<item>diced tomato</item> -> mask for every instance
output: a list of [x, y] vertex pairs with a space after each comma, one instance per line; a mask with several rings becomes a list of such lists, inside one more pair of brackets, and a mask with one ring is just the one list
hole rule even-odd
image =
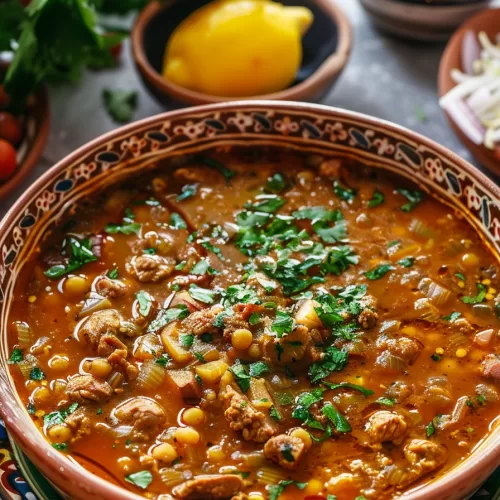
[[13, 173], [16, 168], [17, 164], [16, 155], [16, 151], [12, 144], [11, 144], [5, 140], [0, 139], [0, 180], [5, 180]]
[[12, 144], [17, 145], [21, 141], [22, 137], [22, 127], [20, 122], [15, 116], [8, 112], [0, 112], [0, 139], [6, 140]]

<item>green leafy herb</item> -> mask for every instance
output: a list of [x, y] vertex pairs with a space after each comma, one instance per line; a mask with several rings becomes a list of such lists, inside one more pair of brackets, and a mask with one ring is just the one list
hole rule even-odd
[[195, 184], [187, 185], [182, 186], [182, 192], [176, 197], [176, 201], [178, 201], [179, 202], [194, 196], [197, 192], [198, 188], [198, 183]]
[[236, 360], [235, 364], [229, 368], [235, 379], [238, 384], [243, 392], [246, 392], [250, 387], [250, 381], [252, 377], [257, 377], [265, 373], [269, 372], [269, 367], [266, 363], [262, 362], [258, 362], [249, 364], [243, 364], [240, 360]]
[[202, 353], [197, 352], [193, 352], [194, 355], [198, 360], [199, 361], [204, 364], [207, 363], [207, 362]]
[[315, 206], [309, 207], [302, 208], [296, 211], [292, 214], [294, 218], [299, 220], [308, 219], [314, 223], [319, 221], [326, 222], [336, 222], [342, 220], [343, 218], [341, 211], [337, 210], [329, 209], [323, 206]]
[[259, 361], [258, 362], [252, 363], [248, 365], [249, 373], [251, 377], [258, 377], [264, 374], [270, 372], [269, 367], [265, 362]]
[[287, 184], [286, 178], [283, 174], [278, 172], [268, 179], [266, 186], [265, 185], [266, 190], [270, 191], [274, 193], [278, 193], [282, 191], [286, 188]]
[[93, 253], [91, 247], [92, 247], [91, 240], [87, 238], [85, 239], [79, 240], [73, 237], [69, 237], [65, 241], [64, 247], [69, 247], [69, 255], [67, 263], [65, 265], [61, 264], [56, 264], [43, 273], [50, 279], [56, 279], [68, 274], [80, 268], [85, 264], [96, 261], [97, 257]]
[[146, 254], [153, 255], [157, 254], [156, 253], [156, 249], [151, 247], [152, 248], [147, 248], [142, 251]]
[[16, 364], [22, 362], [24, 358], [23, 351], [22, 349], [18, 348], [14, 348], [9, 358], [8, 363], [9, 364]]
[[218, 161], [212, 158], [205, 156], [198, 156], [197, 159], [198, 161], [222, 174], [226, 180], [228, 184], [233, 177], [236, 176], [236, 172], [229, 169]]
[[287, 442], [284, 442], [280, 447], [280, 451], [283, 458], [288, 462], [293, 462], [296, 460], [295, 459], [292, 453], [293, 448], [291, 444]]
[[133, 113], [137, 106], [138, 95], [136, 91], [119, 90], [103, 89], [103, 100], [106, 110], [114, 121], [120, 123], [125, 123], [131, 120]]
[[269, 416], [275, 420], [280, 421], [282, 417], [274, 405], [272, 405], [269, 409]]
[[216, 247], [208, 241], [203, 241], [201, 242], [200, 242], [203, 247], [212, 252], [219, 257], [220, 260], [224, 261], [225, 259], [222, 254], [220, 249], [217, 247]]
[[367, 285], [349, 285], [339, 291], [338, 296], [339, 297], [346, 299], [346, 301], [350, 302], [354, 300], [359, 300], [365, 296], [367, 291]]
[[103, 412], [102, 408], [98, 408], [98, 410], [96, 412], [97, 415], [101, 415]]
[[277, 311], [276, 315], [276, 319], [272, 322], [271, 330], [276, 333], [277, 337], [280, 338], [285, 334], [291, 333], [294, 327], [294, 321], [291, 315], [286, 312], [281, 311]]
[[385, 276], [388, 272], [394, 269], [392, 265], [386, 264], [382, 264], [364, 273], [365, 276], [370, 280], [376, 280], [380, 279]]
[[480, 283], [476, 283], [477, 288], [478, 292], [477, 296], [465, 296], [461, 298], [462, 302], [466, 303], [467, 304], [478, 304], [484, 301], [485, 298], [487, 293], [487, 288], [484, 284]]
[[427, 425], [426, 430], [426, 435], [427, 437], [431, 437], [435, 432], [435, 427], [432, 421]]
[[167, 309], [160, 309], [156, 317], [149, 325], [147, 331], [149, 333], [153, 333], [159, 330], [165, 326], [169, 323], [176, 320], [181, 320], [187, 317], [189, 314], [188, 307], [184, 304], [179, 304], [174, 307]]
[[281, 392], [279, 391], [274, 394], [275, 398], [280, 406], [287, 406], [293, 404], [295, 398], [294, 397], [290, 392]]
[[245, 208], [252, 211], [268, 213], [273, 213], [280, 209], [284, 205], [286, 201], [278, 195], [272, 194], [261, 194], [256, 197], [257, 202], [253, 203], [249, 203], [245, 204]]
[[27, 406], [27, 410], [30, 415], [35, 415], [36, 411], [35, 405], [31, 403], [28, 403]]
[[170, 361], [170, 356], [167, 354], [165, 353], [160, 356], [155, 358], [155, 363], [165, 368], [168, 364]]
[[251, 303], [256, 304], [260, 304], [261, 301], [257, 293], [256, 289], [247, 285], [243, 284], [238, 284], [236, 285], [231, 285], [225, 290], [221, 293], [222, 297], [222, 304], [226, 307], [234, 305], [240, 303], [244, 303], [246, 304]]
[[104, 229], [106, 233], [111, 234], [115, 234], [120, 233], [125, 235], [138, 234], [141, 228], [141, 224], [134, 222], [128, 222], [130, 223], [118, 224], [107, 224]]
[[371, 198], [368, 203], [368, 207], [373, 208], [380, 205], [381, 204], [385, 201], [385, 197], [383, 193], [378, 190], [375, 190]]
[[348, 383], [343, 382], [343, 383], [336, 384], [325, 381], [321, 383], [326, 386], [331, 390], [347, 388], [355, 390], [360, 392], [366, 397], [370, 396], [370, 395], [374, 394], [374, 391], [367, 389], [362, 386], [354, 384]]
[[424, 192], [417, 190], [412, 190], [401, 188], [396, 191], [408, 199], [409, 203], [405, 204], [401, 206], [401, 210], [405, 212], [409, 212], [413, 210], [416, 206], [422, 202], [424, 198]]
[[397, 264], [403, 267], [407, 268], [412, 266], [415, 262], [415, 258], [413, 257], [407, 257], [398, 261]]
[[119, 274], [118, 273], [118, 269], [116, 268], [112, 268], [107, 274], [107, 276], [111, 279], [118, 279]]
[[374, 402], [381, 405], [388, 406], [394, 406], [395, 402], [395, 400], [391, 398], [384, 397], [380, 397]]
[[187, 224], [180, 214], [173, 212], [170, 216], [170, 225], [175, 229], [187, 229]]
[[194, 299], [204, 303], [211, 304], [215, 301], [215, 294], [214, 290], [202, 288], [194, 284], [190, 284], [189, 293]]
[[441, 356], [435, 353], [433, 353], [430, 357], [433, 361], [437, 362], [441, 360]]
[[324, 415], [334, 424], [337, 431], [344, 433], [350, 432], [352, 429], [349, 423], [341, 413], [330, 403], [328, 403], [323, 406], [322, 411], [323, 415]]
[[254, 312], [249, 316], [248, 320], [249, 324], [253, 326], [257, 324], [261, 321], [260, 315], [258, 313]]
[[30, 372], [29, 376], [31, 380], [41, 380], [45, 379], [45, 375], [43, 371], [38, 367], [33, 367]]
[[337, 500], [337, 499], [336, 495], [328, 494], [327, 495], [326, 499], [329, 500]]
[[464, 274], [460, 273], [455, 273], [455, 276], [459, 278], [460, 280], [465, 281], [466, 281], [466, 278]]
[[463, 315], [459, 312], [453, 312], [446, 316], [443, 316], [442, 319], [446, 321], [453, 322], [455, 321]]
[[280, 496], [283, 492], [285, 488], [293, 484], [299, 489], [302, 490], [307, 486], [307, 482], [303, 483], [292, 480], [282, 480], [276, 485], [271, 485], [267, 487], [269, 492], [269, 500], [278, 500]]
[[338, 247], [333, 247], [328, 253], [324, 263], [320, 266], [323, 273], [330, 273], [339, 276], [348, 269], [351, 265], [355, 265], [359, 263], [360, 255], [355, 254], [352, 248], [348, 246], [342, 246]]
[[484, 405], [487, 401], [486, 397], [483, 395], [478, 395], [476, 399], [480, 405]]
[[309, 409], [314, 404], [322, 401], [324, 389], [317, 388], [310, 391], [301, 393], [297, 398], [292, 414], [292, 417], [302, 421], [308, 426], [315, 429], [323, 430], [323, 427], [320, 422], [316, 421], [312, 416]]
[[191, 274], [198, 275], [203, 275], [207, 274], [207, 273], [212, 275], [217, 273], [217, 271], [211, 267], [208, 261], [204, 259], [201, 259], [191, 270]]
[[59, 451], [65, 451], [69, 448], [68, 447], [67, 443], [54, 443], [53, 442], [52, 447]]
[[59, 424], [63, 424], [66, 417], [74, 412], [79, 407], [79, 403], [72, 403], [67, 409], [63, 409], [49, 413], [44, 416], [44, 428], [48, 429], [53, 426]]
[[184, 260], [175, 266], [175, 270], [179, 270], [179, 271], [184, 269], [188, 261]]
[[352, 202], [357, 192], [352, 189], [342, 186], [338, 181], [334, 181], [333, 187], [334, 191], [334, 192], [339, 198], [348, 202]]
[[139, 312], [143, 317], [147, 317], [151, 310], [153, 304], [154, 298], [148, 293], [142, 290], [136, 294], [139, 306]]
[[180, 340], [180, 344], [187, 349], [191, 348], [194, 342], [195, 336], [191, 334], [187, 334], [183, 335], [180, 335], [179, 340]]
[[347, 363], [348, 357], [348, 353], [333, 346], [329, 346], [324, 352], [324, 356], [322, 360], [311, 364], [308, 370], [308, 376], [312, 383], [316, 383], [325, 378], [335, 371], [341, 371]]
[[142, 489], [146, 489], [150, 485], [153, 480], [152, 472], [145, 470], [127, 475], [124, 480]]

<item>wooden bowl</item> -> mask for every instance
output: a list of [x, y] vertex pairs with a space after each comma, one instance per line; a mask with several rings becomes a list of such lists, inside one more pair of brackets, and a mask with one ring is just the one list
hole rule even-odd
[[[45, 86], [41, 86], [37, 92], [29, 98], [27, 106], [22, 118], [24, 133], [21, 144], [16, 148], [18, 166], [12, 175], [4, 181], [0, 181], [0, 199], [8, 195], [16, 186], [22, 182], [32, 169], [36, 166], [45, 146], [50, 130], [50, 112], [48, 96]], [[6, 64], [0, 64], [0, 74], [5, 73], [7, 66]]]
[[[438, 87], [439, 95], [442, 96], [452, 89], [456, 84], [450, 75], [453, 68], [463, 69], [461, 60], [463, 40], [466, 32], [470, 30], [476, 33], [483, 31], [492, 39], [500, 32], [500, 9], [487, 9], [474, 16], [462, 25], [451, 38], [442, 56], [439, 68], [438, 81]], [[446, 113], [448, 119], [452, 127], [456, 134], [462, 142], [471, 152], [477, 161], [496, 175], [500, 177], [500, 158], [495, 156], [495, 153], [482, 145], [476, 145], [465, 135], [450, 116]]]
[[[283, 0], [284, 5], [300, 5], [308, 7], [314, 14], [314, 22], [303, 39], [303, 60], [295, 81], [289, 88], [270, 94], [242, 98], [249, 99], [319, 101], [331, 88], [341, 73], [348, 59], [351, 48], [352, 38], [350, 23], [347, 18], [332, 0]], [[215, 96], [184, 88], [164, 78], [161, 73], [164, 51], [168, 40], [175, 28], [192, 12], [207, 3], [207, 0], [172, 0], [165, 5], [155, 2], [148, 5], [138, 17], [132, 31], [131, 40], [133, 59], [145, 84], [151, 93], [163, 104], [169, 107], [178, 103], [189, 104], [207, 104], [234, 100], [234, 97]]]

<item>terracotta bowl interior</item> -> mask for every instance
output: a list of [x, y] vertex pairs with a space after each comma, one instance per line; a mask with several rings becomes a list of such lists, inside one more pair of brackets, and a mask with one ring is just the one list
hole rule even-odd
[[[319, 100], [331, 86], [345, 64], [350, 47], [350, 29], [346, 18], [334, 5], [332, 0], [281, 0], [286, 6], [306, 6], [314, 13], [314, 22], [302, 40], [303, 56], [302, 64], [296, 75], [295, 80], [289, 88], [268, 96], [255, 96], [251, 98], [269, 98], [284, 99], [301, 97], [286, 95], [290, 92], [303, 92], [304, 100]], [[139, 17], [133, 29], [132, 38], [133, 55], [146, 84], [156, 97], [165, 102], [165, 95], [170, 96], [171, 104], [175, 104], [176, 100], [180, 102], [198, 104], [233, 100], [234, 98], [214, 96], [182, 88], [162, 77], [163, 58], [166, 44], [175, 29], [188, 15], [209, 2], [209, 0], [175, 0], [162, 7], [154, 3], [146, 8]], [[306, 85], [314, 75], [318, 76], [320, 69], [329, 76], [329, 84], [313, 85], [308, 89]], [[332, 71], [325, 71], [328, 65]], [[338, 58], [332, 60], [334, 53]]]
[[[457, 85], [451, 77], [451, 70], [454, 68], [463, 69], [462, 64], [462, 46], [465, 33], [469, 30], [478, 33], [484, 30], [492, 41], [500, 31], [500, 9], [486, 9], [473, 17], [463, 24], [455, 33], [450, 40], [444, 52], [440, 63], [438, 81], [438, 85], [439, 95], [442, 96]], [[472, 153], [478, 162], [491, 171], [500, 181], [500, 158], [495, 157], [494, 152], [481, 145], [476, 145], [469, 139], [465, 135], [447, 113], [447, 117], [453, 129], [457, 135], [464, 144]]]
[[[0, 200], [11, 192], [29, 173], [37, 164], [43, 152], [50, 130], [50, 112], [48, 96], [46, 88], [42, 86], [34, 95], [29, 98], [25, 112], [22, 116], [23, 132], [23, 139], [20, 145], [16, 146], [18, 166], [12, 175], [4, 181], [0, 181]], [[0, 63], [0, 83], [6, 71], [8, 65]]]
[[[426, 138], [395, 125], [359, 114], [322, 106], [268, 101], [257, 101], [222, 104], [188, 109], [155, 116], [119, 129], [97, 139], [76, 151], [47, 172], [24, 193], [0, 224], [0, 393], [0, 412], [15, 439], [35, 465], [67, 496], [75, 500], [106, 499], [129, 500], [142, 498], [97, 477], [53, 449], [38, 431], [16, 393], [7, 363], [9, 354], [8, 339], [8, 314], [18, 273], [51, 228], [74, 204], [98, 191], [123, 179], [157, 167], [158, 160], [212, 148], [245, 147], [258, 148], [263, 146], [344, 157], [355, 158], [370, 166], [397, 173], [418, 183], [420, 187], [464, 215], [500, 261], [500, 188], [461, 158]], [[485, 481], [500, 461], [500, 426], [492, 424], [491, 432], [470, 457], [424, 487], [415, 488], [404, 495], [407, 500], [461, 500]]]

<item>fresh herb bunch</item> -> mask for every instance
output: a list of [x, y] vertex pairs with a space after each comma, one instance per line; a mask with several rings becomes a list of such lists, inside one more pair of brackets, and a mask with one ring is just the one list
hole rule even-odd
[[124, 32], [109, 33], [99, 24], [97, 16], [98, 12], [109, 14], [125, 14], [130, 11], [142, 8], [149, 0], [33, 0], [26, 7], [22, 7], [20, 0], [0, 0], [0, 51], [14, 51], [14, 57], [3, 82], [5, 89], [15, 106], [22, 107], [26, 99], [41, 82], [74, 82], [79, 80], [83, 67], [104, 68], [115, 66], [116, 62], [110, 50], [121, 42], [127, 36]]

